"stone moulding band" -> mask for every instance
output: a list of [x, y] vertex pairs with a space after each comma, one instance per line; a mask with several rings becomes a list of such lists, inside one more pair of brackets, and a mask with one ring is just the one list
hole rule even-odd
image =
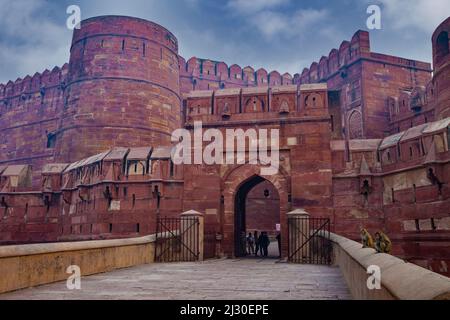
[[105, 33], [103, 34], [99, 34], [89, 35], [82, 38], [78, 39], [71, 45], [70, 51], [72, 51], [73, 47], [79, 43], [91, 38], [104, 37], [112, 37], [129, 38], [142, 40], [150, 42], [161, 46], [165, 48], [178, 57], [178, 53], [171, 48], [162, 43], [155, 40], [144, 37], [135, 36], [131, 35], [123, 34]]
[[[113, 183], [117, 185], [129, 185], [130, 183], [138, 185], [145, 185], [153, 183], [171, 183], [184, 184], [184, 180], [171, 180], [153, 179], [149, 179], [151, 180], [135, 181], [114, 181], [116, 180], [110, 181], [106, 180], [95, 183], [89, 184], [81, 184], [71, 188], [65, 188], [61, 189], [61, 193], [63, 191], [75, 191], [79, 189], [81, 187], [95, 187], [101, 185], [106, 185], [110, 183]], [[38, 192], [37, 194], [42, 194], [42, 192]], [[18, 194], [16, 193], [10, 193], [13, 194]], [[55, 192], [53, 193], [57, 193], [59, 192]]]
[[60, 129], [54, 134], [59, 134], [66, 131], [82, 128], [104, 128], [125, 129], [129, 129], [147, 131], [152, 132], [156, 132], [163, 135], [171, 137], [171, 133], [169, 133], [156, 129], [148, 127], [134, 126], [115, 126], [110, 124], [106, 124], [104, 125], [81, 125], [71, 126], [61, 129]]
[[0, 164], [7, 163], [15, 162], [20, 161], [24, 161], [34, 159], [46, 158], [50, 158], [54, 156], [52, 152], [51, 154], [41, 155], [32, 156], [24, 158], [19, 158], [7, 160], [0, 160]]
[[45, 119], [38, 121], [28, 123], [20, 125], [4, 128], [0, 128], [0, 131], [4, 131], [11, 130], [19, 128], [27, 127], [36, 125], [48, 122], [57, 121], [61, 119], [57, 118], [54, 117], [54, 118]]
[[[0, 99], [0, 101], [2, 101], [19, 98], [23, 95], [32, 95], [40, 92], [40, 88], [36, 90], [28, 91], [24, 91], [18, 94], [11, 96], [6, 96]], [[43, 85], [45, 86], [41, 87], [47, 89], [45, 90], [57, 88], [61, 86], [62, 80], [60, 83], [55, 85], [47, 86]], [[22, 80], [23, 82], [23, 79]]]
[[68, 83], [66, 88], [74, 84], [89, 81], [110, 80], [127, 81], [144, 83], [155, 86], [168, 91], [175, 95], [181, 103], [182, 99], [180, 96], [180, 94], [175, 91], [174, 90], [157, 83], [143, 79], [130, 78], [124, 77], [85, 77], [70, 82]]
[[[314, 117], [308, 116], [310, 117], [301, 117], [285, 119], [275, 118], [277, 119], [260, 120], [254, 121], [260, 124], [279, 124], [281, 125], [286, 124], [290, 124], [302, 122], [304, 123], [309, 122], [330, 122], [332, 117]], [[204, 123], [202, 124], [204, 128], [215, 128], [219, 126], [226, 127], [232, 127], [242, 125], [252, 125], [256, 123], [248, 120], [244, 120], [240, 121], [238, 120], [236, 121], [227, 121], [226, 123], [220, 122], [216, 122]], [[195, 125], [189, 123], [184, 126], [188, 129], [192, 129]], [[235, 115], [240, 115], [239, 113]]]

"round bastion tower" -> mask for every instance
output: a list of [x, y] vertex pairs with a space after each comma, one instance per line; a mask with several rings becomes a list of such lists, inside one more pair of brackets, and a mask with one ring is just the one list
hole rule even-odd
[[71, 49], [68, 80], [65, 86], [64, 109], [56, 139], [56, 159], [61, 162], [73, 162], [105, 151], [116, 146], [132, 147], [169, 145], [171, 133], [180, 126], [181, 104], [179, 78], [178, 43], [174, 35], [159, 25], [142, 19], [119, 16], [102, 16], [81, 21], [81, 29], [74, 31]]
[[450, 117], [450, 16], [437, 28], [433, 35], [432, 42], [433, 40], [433, 53], [434, 75], [433, 81], [437, 98], [437, 103], [436, 118], [439, 119]]

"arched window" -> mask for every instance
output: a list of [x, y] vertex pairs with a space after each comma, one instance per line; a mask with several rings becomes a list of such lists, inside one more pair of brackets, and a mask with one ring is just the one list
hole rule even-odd
[[436, 58], [439, 59], [443, 58], [445, 56], [450, 53], [449, 44], [449, 37], [448, 32], [442, 31], [437, 38], [436, 43]]
[[350, 140], [351, 139], [362, 139], [363, 137], [363, 122], [361, 113], [358, 111], [354, 111], [350, 116], [348, 121], [349, 125]]

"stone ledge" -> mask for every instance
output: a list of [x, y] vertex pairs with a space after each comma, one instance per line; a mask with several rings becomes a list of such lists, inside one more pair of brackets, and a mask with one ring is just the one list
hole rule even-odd
[[[154, 259], [156, 235], [151, 235], [139, 238], [111, 240], [89, 241], [84, 242], [20, 245], [0, 247], [0, 275], [0, 293], [8, 292], [65, 280], [70, 276], [66, 272], [67, 267], [74, 265], [80, 266], [82, 276], [86, 276], [139, 265], [153, 263]], [[180, 233], [176, 231], [172, 233], [167, 232], [158, 234], [158, 237], [164, 237], [169, 238]]]
[[[0, 258], [15, 257], [55, 253], [60, 252], [75, 251], [119, 247], [150, 244], [156, 241], [156, 234], [155, 234], [137, 238], [131, 238], [107, 240], [80, 241], [76, 242], [64, 242], [56, 243], [38, 244], [22, 245], [0, 246]], [[178, 235], [179, 231], [175, 231], [171, 233], [170, 232], [158, 233], [158, 238], [169, 238], [174, 235]]]
[[362, 249], [362, 244], [335, 234], [330, 235], [331, 240], [335, 245], [335, 249], [339, 250], [347, 256], [347, 257], [337, 256], [337, 264], [345, 264], [345, 266], [352, 266], [351, 262], [342, 260], [353, 260], [356, 264], [360, 266], [360, 270], [346, 270], [340, 265], [345, 277], [352, 292], [359, 292], [355, 299], [370, 299], [372, 296], [366, 287], [366, 283], [359, 282], [351, 283], [355, 279], [347, 272], [366, 274], [367, 268], [371, 265], [376, 265], [380, 267], [381, 271], [381, 282], [383, 289], [387, 291], [387, 296], [391, 295], [393, 299], [408, 300], [446, 300], [450, 299], [450, 279], [446, 277], [405, 261], [396, 257], [386, 254], [377, 254], [374, 249], [366, 248]]
[[71, 242], [57, 243], [41, 244], [19, 245], [8, 246], [0, 247], [0, 258], [25, 256], [55, 253], [60, 252], [75, 251], [96, 249], [137, 245], [152, 243], [156, 240], [156, 236], [154, 235], [144, 237], [127, 239], [107, 240], [86, 241], [80, 242]]

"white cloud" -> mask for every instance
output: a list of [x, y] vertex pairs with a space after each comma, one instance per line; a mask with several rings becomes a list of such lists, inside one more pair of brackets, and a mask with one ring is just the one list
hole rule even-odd
[[0, 82], [3, 83], [9, 80], [14, 80], [18, 77], [24, 77], [28, 74], [32, 75], [37, 71], [41, 71], [52, 68], [56, 65], [60, 66], [68, 61], [71, 33], [65, 26], [65, 21], [59, 25], [52, 21], [49, 17], [48, 5], [46, 1], [40, 0], [26, 0], [16, 1], [0, 0], [0, 28], [2, 35], [0, 42], [0, 68], [2, 71], [0, 75]]
[[328, 17], [328, 12], [324, 10], [306, 9], [296, 10], [293, 14], [287, 13], [283, 13], [272, 11], [262, 11], [254, 15], [249, 21], [249, 23], [259, 30], [264, 35], [269, 38], [280, 35], [284, 37], [290, 38], [302, 35], [307, 31], [307, 29], [319, 23]]
[[269, 39], [276, 37], [291, 38], [305, 34], [307, 28], [310, 28], [328, 17], [328, 11], [325, 9], [301, 9], [291, 10], [293, 0], [228, 0], [227, 8], [231, 14], [239, 16], [247, 27], [249, 26], [253, 28]]
[[240, 13], [255, 13], [262, 10], [269, 9], [276, 7], [282, 6], [290, 3], [292, 0], [229, 0], [227, 6], [231, 9], [238, 11]]
[[445, 19], [450, 16], [450, 4], [449, 0], [379, 0], [379, 2], [383, 4], [382, 15], [382, 19], [386, 17], [390, 25], [397, 29], [402, 29], [404, 30], [410, 28], [430, 33]]

